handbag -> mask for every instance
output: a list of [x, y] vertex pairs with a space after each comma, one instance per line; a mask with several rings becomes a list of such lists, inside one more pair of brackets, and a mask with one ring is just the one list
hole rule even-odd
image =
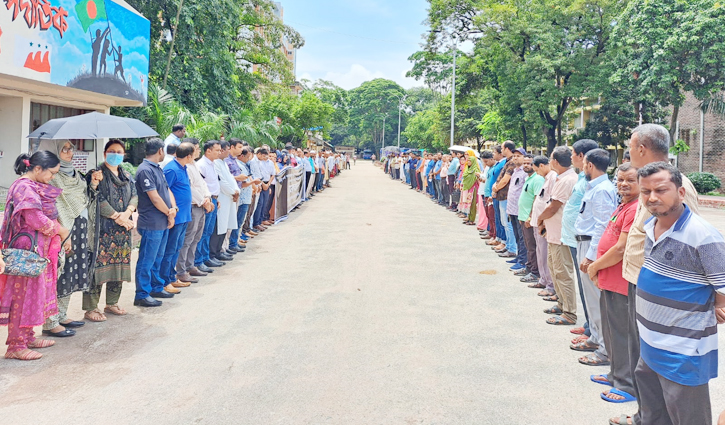
[[44, 272], [50, 261], [40, 256], [37, 251], [37, 241], [38, 231], [33, 235], [25, 232], [19, 233], [10, 241], [9, 246], [12, 246], [15, 241], [21, 237], [28, 237], [31, 241], [32, 245], [30, 250], [11, 248], [2, 249], [5, 265], [6, 263], [4, 274], [8, 275], [26, 277], [37, 277]]
[[[30, 239], [31, 243], [31, 249], [8, 248], [2, 249], [3, 260], [6, 264], [4, 274], [8, 275], [24, 277], [37, 277], [44, 272], [51, 260], [42, 257], [38, 254], [37, 243], [38, 231], [33, 235], [26, 232], [19, 233], [12, 238], [6, 246], [10, 247], [21, 237], [26, 237]], [[10, 224], [14, 210], [14, 205], [11, 201], [7, 207], [7, 214], [5, 218], [7, 221], [5, 234], [3, 234], [3, 241], [6, 241], [10, 233]]]

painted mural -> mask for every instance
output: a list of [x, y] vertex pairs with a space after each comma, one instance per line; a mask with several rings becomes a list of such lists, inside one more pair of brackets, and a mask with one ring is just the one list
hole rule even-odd
[[146, 103], [148, 86], [150, 22], [121, 0], [0, 0], [0, 73], [46, 82], [139, 101]]

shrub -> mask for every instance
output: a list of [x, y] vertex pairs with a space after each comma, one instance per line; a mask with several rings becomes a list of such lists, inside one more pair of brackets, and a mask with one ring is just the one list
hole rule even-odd
[[131, 176], [135, 177], [137, 169], [137, 167], [136, 167], [131, 164], [127, 162], [122, 162], [124, 163], [121, 163], [120, 167], [131, 174]]
[[702, 173], [697, 172], [686, 175], [691, 181], [699, 194], [705, 194], [720, 188], [721, 187], [721, 183], [720, 179], [711, 173]]

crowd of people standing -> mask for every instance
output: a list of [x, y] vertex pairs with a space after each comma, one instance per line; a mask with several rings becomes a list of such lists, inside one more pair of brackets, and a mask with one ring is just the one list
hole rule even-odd
[[[4, 274], [6, 263], [0, 254], [0, 325], [8, 326], [6, 359], [37, 360], [43, 355], [35, 350], [54, 346], [55, 340], [36, 338], [33, 327], [43, 325], [42, 335], [58, 338], [71, 337], [88, 321], [104, 322], [109, 314], [124, 316], [129, 312], [118, 304], [124, 282], [135, 282], [134, 306], [155, 307], [239, 257], [250, 243], [276, 221], [274, 204], [275, 178], [285, 167], [300, 167], [305, 169], [300, 197], [303, 202], [330, 187], [330, 180], [349, 167], [349, 156], [328, 151], [303, 150], [289, 145], [280, 152], [264, 146], [255, 149], [240, 139], [201, 141], [185, 137], [185, 127], [177, 124], [167, 139], [151, 138], [144, 143], [145, 158], [133, 176], [121, 166], [126, 154], [126, 144], [113, 139], [104, 146], [104, 161], [99, 167], [84, 174], [73, 167], [74, 145], [68, 140], [44, 140], [33, 154], [22, 153], [15, 161], [15, 172], [20, 176], [9, 189], [3, 223], [0, 229], [0, 246], [35, 253], [49, 261], [40, 275]], [[84, 321], [67, 317], [71, 295], [83, 292]], [[132, 230], [138, 229], [140, 243], [134, 279], [131, 275]], [[101, 310], [99, 304], [104, 284], [106, 306]]]
[[[459, 215], [464, 225], [477, 226], [481, 239], [507, 263], [510, 271], [552, 306], [543, 309], [548, 325], [573, 327], [570, 349], [585, 353], [578, 360], [581, 365], [608, 366], [609, 373], [590, 375], [591, 382], [611, 387], [601, 393], [602, 400], [613, 403], [638, 402], [637, 413], [608, 419], [610, 424], [712, 424], [708, 381], [717, 376], [717, 325], [725, 322], [725, 243], [721, 234], [699, 215], [697, 193], [691, 182], [669, 163], [670, 134], [663, 126], [645, 123], [633, 130], [624, 162], [609, 177], [610, 155], [593, 140], [585, 139], [568, 146], [555, 147], [550, 156], [532, 156], [510, 140], [478, 154], [472, 150], [447, 154], [412, 151], [383, 158], [385, 172]], [[577, 292], [583, 310], [578, 309]]]

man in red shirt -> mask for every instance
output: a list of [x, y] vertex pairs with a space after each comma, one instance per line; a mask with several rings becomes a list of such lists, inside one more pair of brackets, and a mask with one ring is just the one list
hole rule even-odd
[[613, 386], [613, 388], [600, 394], [603, 400], [618, 403], [635, 400], [633, 394], [635, 394], [629, 361], [627, 333], [629, 324], [628, 305], [628, 281], [622, 277], [622, 261], [629, 231], [634, 221], [640, 192], [636, 169], [627, 163], [620, 166], [617, 173], [617, 188], [622, 201], [613, 214], [600, 240], [597, 252], [597, 259], [589, 266], [588, 274], [602, 292], [600, 299], [600, 304], [602, 319], [602, 331], [611, 364], [609, 375], [592, 375], [591, 380], [597, 383]]

